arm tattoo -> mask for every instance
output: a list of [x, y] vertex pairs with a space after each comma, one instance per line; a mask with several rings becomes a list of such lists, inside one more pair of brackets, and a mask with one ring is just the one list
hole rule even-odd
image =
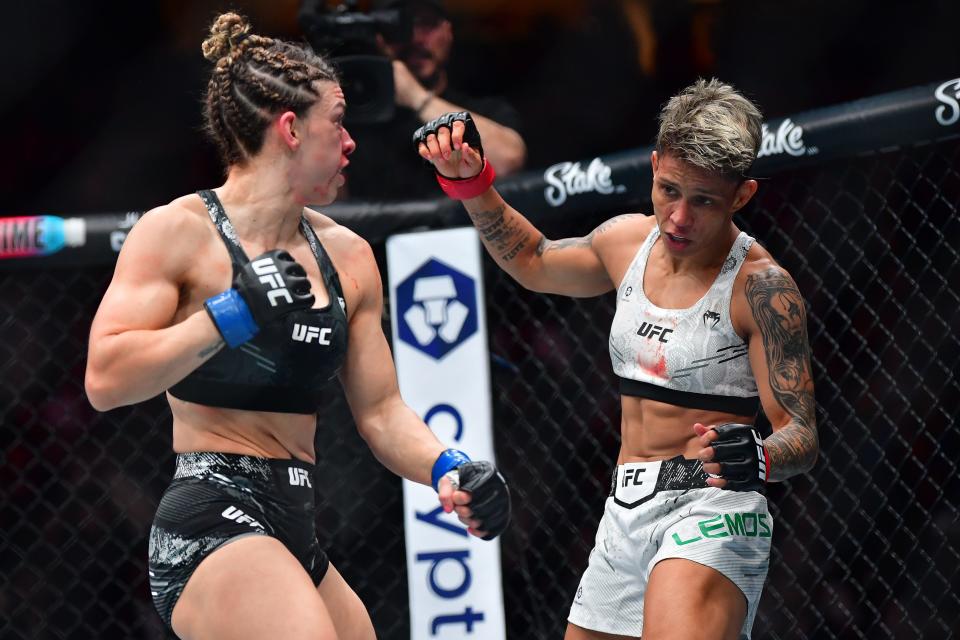
[[510, 249], [501, 256], [503, 260], [508, 261], [512, 260], [526, 245], [526, 241], [523, 239], [521, 239]]
[[590, 247], [592, 239], [592, 233], [585, 237], [560, 239], [556, 241], [548, 240], [542, 238], [538, 247], [538, 256], [548, 251], [554, 251], [572, 247]]
[[217, 341], [209, 345], [200, 351], [197, 356], [203, 360], [205, 360], [209, 357], [213, 355], [221, 349], [225, 344], [224, 339], [218, 339]]
[[639, 217], [645, 217], [641, 214], [623, 214], [610, 219], [600, 224], [590, 235], [601, 235], [613, 227], [622, 222], [630, 220]]
[[764, 443], [771, 461], [772, 480], [781, 480], [809, 469], [816, 460], [818, 449], [810, 351], [806, 328], [806, 316], [803, 301], [796, 286], [790, 277], [780, 269], [772, 268], [747, 278], [745, 293], [754, 318], [761, 331], [769, 374], [769, 383], [775, 399], [791, 418], [791, 422], [784, 428], [773, 433]]
[[527, 240], [526, 234], [520, 229], [514, 216], [508, 218], [504, 215], [506, 210], [505, 206], [501, 205], [493, 209], [469, 214], [483, 240], [490, 248], [492, 253], [499, 255], [503, 261], [510, 261], [526, 246]]
[[538, 244], [536, 248], [536, 253], [537, 257], [542, 256], [550, 242], [546, 237], [541, 234]]
[[541, 236], [537, 249], [537, 256], [541, 255], [547, 251], [559, 250], [572, 247], [583, 248], [591, 246], [594, 237], [604, 233], [619, 223], [632, 218], [640, 216], [640, 214], [625, 214], [610, 219], [602, 223], [586, 236], [577, 238], [570, 238], [554, 241], [549, 240]]

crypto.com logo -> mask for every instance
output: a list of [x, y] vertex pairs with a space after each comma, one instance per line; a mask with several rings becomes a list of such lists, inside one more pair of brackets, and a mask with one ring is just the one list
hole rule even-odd
[[432, 258], [416, 270], [396, 287], [396, 298], [398, 321], [398, 335], [401, 340], [437, 360], [441, 359], [477, 331], [477, 307], [475, 282], [470, 277]]

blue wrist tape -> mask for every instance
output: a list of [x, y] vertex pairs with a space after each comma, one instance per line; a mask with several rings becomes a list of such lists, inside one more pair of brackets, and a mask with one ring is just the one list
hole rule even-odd
[[435, 462], [432, 469], [431, 480], [433, 488], [438, 491], [438, 485], [441, 478], [449, 471], [471, 461], [469, 457], [464, 452], [454, 449], [448, 449], [441, 453]]
[[259, 329], [253, 317], [247, 304], [235, 289], [230, 289], [206, 300], [204, 306], [214, 323], [229, 347], [234, 348], [248, 341], [258, 333]]

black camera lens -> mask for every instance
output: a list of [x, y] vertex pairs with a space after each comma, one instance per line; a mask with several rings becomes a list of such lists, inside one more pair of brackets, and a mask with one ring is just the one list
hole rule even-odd
[[[331, 61], [338, 69], [348, 106], [346, 121], [348, 125], [385, 122], [393, 117], [395, 106], [392, 62], [381, 50], [377, 36], [394, 45], [410, 42], [412, 34], [411, 14], [404, 3], [392, 3], [386, 8], [365, 13], [355, 11], [356, 2], [345, 2], [330, 12], [321, 0], [304, 0], [299, 11], [299, 20], [305, 34], [313, 49], [331, 57]], [[395, 4], [403, 8], [393, 8]]]

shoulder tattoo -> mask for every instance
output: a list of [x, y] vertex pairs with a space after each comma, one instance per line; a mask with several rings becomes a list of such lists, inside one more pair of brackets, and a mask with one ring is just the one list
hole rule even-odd
[[614, 227], [624, 222], [640, 217], [646, 217], [642, 214], [630, 213], [632, 214], [623, 214], [610, 219], [602, 223], [590, 234], [591, 236], [600, 235], [608, 231]]
[[614, 227], [623, 222], [636, 217], [643, 217], [642, 214], [624, 214], [605, 221], [598, 226], [586, 236], [575, 238], [569, 238], [555, 241], [549, 240], [542, 236], [541, 237], [536, 250], [538, 256], [548, 251], [560, 250], [573, 247], [578, 248], [590, 247], [594, 238], [607, 232]]

